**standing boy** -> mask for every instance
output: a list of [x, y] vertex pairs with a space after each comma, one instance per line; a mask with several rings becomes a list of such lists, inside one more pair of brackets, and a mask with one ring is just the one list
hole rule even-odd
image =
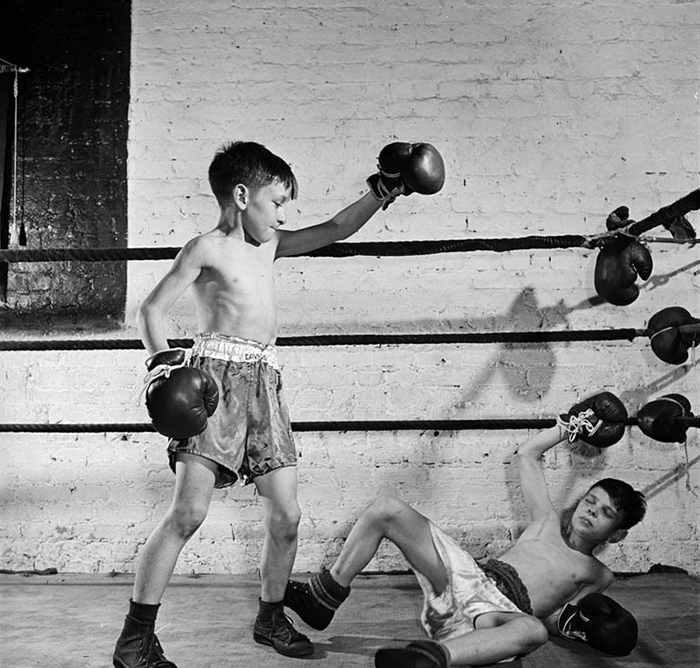
[[[112, 660], [116, 668], [175, 668], [166, 658], [154, 631], [158, 607], [182, 549], [206, 517], [214, 489], [235, 483], [254, 483], [262, 503], [266, 533], [261, 558], [261, 594], [253, 639], [289, 656], [304, 656], [314, 652], [310, 640], [296, 630], [282, 608], [284, 592], [295, 557], [300, 510], [297, 501], [296, 456], [274, 343], [278, 329], [273, 264], [277, 258], [302, 254], [346, 238], [360, 229], [380, 207], [386, 208], [398, 195], [438, 192], [445, 178], [441, 155], [429, 144], [394, 143], [384, 148], [379, 158], [379, 172], [368, 179], [370, 191], [322, 224], [291, 231], [281, 229], [286, 221], [286, 206], [297, 195], [297, 182], [288, 163], [255, 142], [234, 142], [220, 149], [209, 167], [209, 182], [222, 212], [215, 228], [188, 241], [179, 253], [169, 271], [143, 302], [138, 314], [141, 337], [150, 356], [147, 365], [153, 381], [147, 392], [148, 407], [155, 425], [164, 434], [172, 436], [168, 450], [175, 477], [174, 495], [169, 510], [150, 536], [141, 553], [128, 614]], [[191, 286], [194, 297], [199, 331], [191, 351], [169, 350], [164, 318], [177, 299]], [[188, 377], [176, 372], [184, 365], [193, 372]]]
[[607, 596], [599, 594], [613, 582], [613, 572], [592, 554], [601, 543], [621, 541], [628, 529], [644, 517], [646, 504], [643, 495], [621, 480], [607, 478], [592, 485], [578, 503], [569, 519], [563, 520], [552, 505], [539, 461], [543, 453], [565, 439], [598, 432], [598, 437], [610, 440], [610, 433], [616, 431], [620, 424], [607, 424], [594, 410], [617, 419], [618, 406], [610, 402], [608, 392], [579, 404], [584, 410], [566, 416], [558, 425], [538, 433], [519, 448], [518, 457], [522, 491], [532, 521], [511, 548], [497, 560], [491, 560], [481, 566], [440, 528], [407, 504], [393, 497], [381, 496], [360, 514], [331, 570], [323, 570], [305, 583], [290, 581], [285, 594], [285, 603], [313, 628], [322, 629], [329, 625], [336, 610], [349, 595], [351, 582], [370, 561], [385, 537], [399, 548], [415, 572], [425, 597], [421, 621], [431, 640], [418, 640], [402, 648], [382, 648], [375, 655], [376, 668], [443, 668], [454, 665], [479, 665], [505, 661], [534, 650], [547, 640], [549, 632], [571, 639], [583, 640], [602, 651], [617, 655], [629, 654], [637, 640], [637, 625], [632, 615]]

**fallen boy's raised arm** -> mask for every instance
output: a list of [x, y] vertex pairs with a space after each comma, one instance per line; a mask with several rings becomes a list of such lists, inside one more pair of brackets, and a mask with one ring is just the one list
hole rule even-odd
[[554, 510], [540, 462], [542, 455], [547, 451], [565, 439], [567, 433], [558, 425], [540, 432], [528, 440], [518, 448], [518, 465], [523, 495], [532, 520], [542, 518]]

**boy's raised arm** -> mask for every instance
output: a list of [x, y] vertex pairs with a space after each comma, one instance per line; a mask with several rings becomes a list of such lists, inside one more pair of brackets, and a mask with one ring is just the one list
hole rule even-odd
[[367, 179], [370, 191], [324, 223], [293, 231], [281, 231], [275, 257], [296, 255], [320, 248], [350, 236], [359, 230], [379, 208], [385, 209], [400, 195], [408, 196], [414, 193], [428, 195], [436, 193], [442, 188], [445, 178], [445, 170], [442, 156], [432, 145], [424, 143], [392, 142], [383, 148], [378, 157], [378, 171]]
[[279, 241], [276, 252], [276, 257], [284, 257], [298, 255], [327, 246], [337, 241], [347, 238], [359, 230], [381, 207], [381, 202], [375, 199], [370, 192], [343, 209], [332, 218], [326, 222], [292, 231], [280, 230], [279, 235]]
[[551, 512], [553, 508], [540, 462], [542, 455], [564, 439], [567, 433], [557, 425], [540, 432], [521, 445], [518, 449], [518, 463], [522, 489], [526, 504], [533, 520], [541, 518]]

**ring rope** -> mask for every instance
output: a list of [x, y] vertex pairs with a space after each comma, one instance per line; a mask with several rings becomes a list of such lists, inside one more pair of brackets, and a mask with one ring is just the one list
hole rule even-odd
[[[587, 243], [587, 238], [582, 236], [564, 236], [560, 237], [539, 237], [480, 239], [407, 241], [389, 242], [349, 242], [337, 243], [299, 255], [313, 257], [386, 256], [395, 257], [471, 251], [495, 251], [499, 252], [520, 249], [565, 248], [583, 246]], [[0, 262], [9, 263], [59, 261], [75, 260], [89, 262], [135, 260], [151, 260], [174, 259], [181, 247], [141, 248], [96, 248], [14, 249], [0, 250]]]
[[[346, 242], [333, 244], [301, 255], [313, 257], [344, 257], [361, 255], [370, 256], [398, 256], [421, 255], [452, 252], [489, 251], [501, 252], [514, 250], [582, 247], [587, 248], [602, 246], [619, 235], [637, 236], [657, 226], [666, 224], [691, 211], [700, 209], [700, 189], [696, 189], [673, 203], [663, 207], [643, 220], [631, 223], [624, 228], [592, 236], [574, 235], [550, 236], [529, 236], [517, 238], [502, 238], [385, 242]], [[173, 259], [179, 251], [179, 246], [158, 248], [105, 248], [83, 249], [69, 248], [47, 249], [0, 249], [0, 263], [10, 263], [76, 260], [92, 262], [101, 261], [150, 260]]]
[[[293, 432], [394, 431], [416, 430], [421, 431], [432, 430], [436, 431], [491, 430], [545, 429], [556, 425], [556, 419], [542, 418], [532, 419], [468, 419], [434, 420], [385, 420], [292, 422]], [[0, 432], [61, 433], [75, 433], [82, 432], [97, 433], [120, 432], [156, 432], [151, 423], [108, 423], [80, 424], [58, 423], [50, 424], [28, 423], [15, 423], [13, 424], [0, 424]], [[627, 426], [634, 426], [638, 424], [637, 417], [632, 417], [623, 422]]]
[[[647, 336], [647, 330], [628, 328], [619, 329], [577, 330], [562, 331], [478, 332], [422, 334], [360, 334], [300, 336], [280, 337], [275, 341], [278, 347], [385, 345], [459, 344], [464, 343], [535, 343], [565, 341], [605, 341], [626, 340], [631, 341], [638, 336]], [[20, 340], [0, 340], [0, 351], [101, 350], [115, 349], [121, 350], [144, 349], [144, 344], [137, 339]], [[167, 339], [170, 347], [190, 348], [194, 344], [191, 338]]]
[[673, 203], [661, 208], [644, 219], [629, 225], [627, 229], [628, 233], [634, 236], [638, 236], [660, 225], [665, 225], [682, 216], [691, 211], [700, 209], [700, 189], [696, 189]]

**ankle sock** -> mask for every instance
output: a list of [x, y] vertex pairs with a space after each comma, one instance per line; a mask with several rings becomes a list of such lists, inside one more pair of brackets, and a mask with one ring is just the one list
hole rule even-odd
[[332, 576], [328, 570], [324, 568], [320, 573], [312, 577], [308, 583], [313, 596], [318, 600], [320, 604], [329, 609], [335, 611], [347, 598], [351, 590], [350, 586], [344, 586], [338, 583]]
[[136, 621], [143, 624], [154, 624], [155, 622], [160, 604], [148, 604], [138, 603], [130, 599], [129, 616]]
[[267, 602], [259, 598], [259, 609], [258, 616], [262, 618], [267, 619], [271, 618], [275, 610], [282, 610], [284, 605], [283, 600], [272, 602]]

